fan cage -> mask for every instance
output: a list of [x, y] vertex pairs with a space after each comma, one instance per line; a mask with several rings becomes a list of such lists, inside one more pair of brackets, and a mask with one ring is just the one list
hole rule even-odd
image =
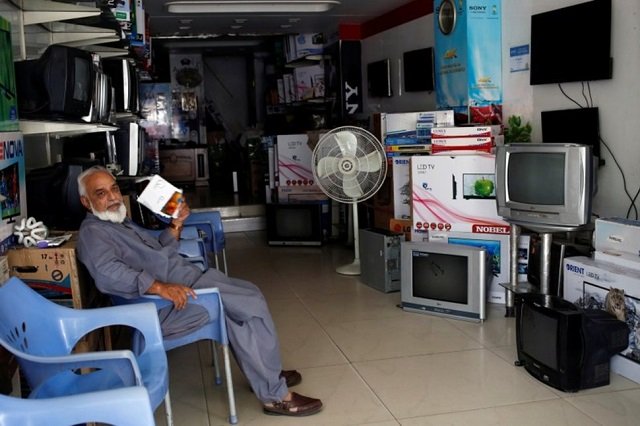
[[[374, 195], [381, 187], [386, 176], [387, 164], [384, 146], [373, 134], [362, 128], [351, 126], [343, 126], [334, 129], [322, 136], [314, 149], [312, 159], [314, 179], [319, 188], [329, 197], [337, 201], [345, 203], [355, 203], [367, 200]], [[345, 179], [342, 173], [332, 173], [325, 177], [319, 177], [318, 172], [318, 164], [322, 158], [334, 157], [340, 159], [345, 159], [350, 156], [344, 154], [335, 136], [341, 132], [351, 132], [357, 140], [356, 154], [353, 158], [358, 165], [370, 158], [366, 155], [375, 156], [380, 168], [376, 171], [358, 171], [350, 180], [356, 182], [362, 190], [363, 195], [356, 197], [351, 197], [344, 192], [343, 183]], [[367, 168], [370, 162], [366, 164]], [[378, 154], [376, 157], [374, 152]]]

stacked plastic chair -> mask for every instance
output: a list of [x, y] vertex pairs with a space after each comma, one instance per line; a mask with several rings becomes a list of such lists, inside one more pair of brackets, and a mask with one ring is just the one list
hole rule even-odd
[[[172, 425], [172, 413], [168, 387], [169, 381], [167, 359], [155, 306], [151, 303], [80, 310], [64, 307], [44, 298], [14, 276], [0, 287], [0, 344], [14, 355], [31, 390], [29, 398], [37, 399], [52, 398], [133, 386], [144, 386], [154, 410], [164, 399], [167, 415], [167, 424]], [[132, 327], [144, 338], [144, 347], [137, 351], [123, 350], [77, 353], [72, 353], [76, 344], [89, 333], [102, 328], [116, 325]]]
[[[215, 368], [215, 381], [218, 386], [222, 383], [219, 367], [215, 342], [219, 343], [222, 348], [229, 409], [229, 419], [230, 424], [236, 424], [238, 420], [236, 411], [234, 391], [230, 365], [229, 344], [223, 305], [217, 288], [196, 289], [197, 299], [189, 299], [189, 303], [197, 304], [206, 308], [209, 316], [209, 322], [193, 332], [178, 338], [164, 340], [164, 347], [166, 351], [202, 340], [212, 340], [213, 364]], [[152, 295], [134, 299], [127, 299], [112, 295], [111, 298], [114, 304], [119, 305], [137, 304], [152, 301], [158, 310], [167, 306], [171, 305], [171, 301]], [[145, 342], [138, 335], [134, 335], [133, 345], [134, 351]]]
[[116, 389], [42, 399], [23, 399], [4, 395], [0, 395], [0, 426], [27, 426], [31, 425], [64, 426], [94, 422], [120, 426], [155, 426], [154, 418], [149, 397], [144, 387], [136, 386]]

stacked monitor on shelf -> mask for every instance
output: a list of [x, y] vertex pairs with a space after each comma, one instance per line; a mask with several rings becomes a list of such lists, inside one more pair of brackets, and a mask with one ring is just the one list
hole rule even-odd
[[98, 123], [109, 123], [114, 121], [114, 113], [138, 113], [138, 78], [135, 65], [126, 58], [113, 58], [101, 60], [87, 51], [62, 45], [50, 45], [40, 58], [15, 62], [19, 116], [23, 119], [58, 120]]

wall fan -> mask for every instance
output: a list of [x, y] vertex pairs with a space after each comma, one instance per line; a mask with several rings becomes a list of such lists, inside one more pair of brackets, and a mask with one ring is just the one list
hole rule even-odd
[[384, 147], [378, 139], [369, 132], [361, 128], [349, 126], [344, 126], [332, 130], [321, 137], [313, 152], [312, 167], [315, 181], [322, 191], [329, 197], [339, 202], [352, 204], [355, 255], [352, 263], [336, 268], [338, 273], [346, 275], [360, 275], [360, 267], [358, 233], [358, 220], [357, 203], [366, 200], [375, 194], [380, 188], [386, 176], [386, 159]]

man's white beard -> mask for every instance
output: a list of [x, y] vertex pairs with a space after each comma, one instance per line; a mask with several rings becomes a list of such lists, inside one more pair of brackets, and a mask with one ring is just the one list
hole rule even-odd
[[127, 213], [125, 205], [122, 203], [120, 203], [118, 211], [114, 212], [107, 210], [100, 212], [95, 210], [91, 204], [91, 210], [94, 215], [99, 219], [105, 221], [109, 221], [115, 223], [122, 223], [126, 217], [126, 213]]

